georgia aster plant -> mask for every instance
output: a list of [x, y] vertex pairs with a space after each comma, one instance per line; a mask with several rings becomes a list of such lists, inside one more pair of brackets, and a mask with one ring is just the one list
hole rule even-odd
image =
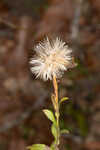
[[44, 80], [44, 81], [51, 80], [52, 80], [54, 89], [54, 93], [51, 96], [52, 103], [54, 108], [54, 113], [50, 110], [47, 109], [43, 110], [44, 113], [51, 122], [52, 122], [51, 131], [54, 137], [54, 140], [50, 147], [49, 147], [44, 144], [35, 144], [31, 146], [28, 147], [28, 149], [33, 150], [44, 150], [48, 149], [53, 150], [58, 150], [58, 147], [60, 143], [60, 135], [63, 133], [68, 133], [68, 130], [60, 130], [59, 121], [60, 111], [59, 113], [60, 104], [69, 98], [67, 97], [65, 97], [60, 100], [59, 101], [58, 92], [58, 87], [57, 78], [61, 78], [64, 72], [68, 70], [68, 68], [72, 68], [76, 66], [74, 59], [72, 55], [72, 51], [69, 47], [68, 49], [68, 45], [59, 38], [57, 38], [51, 41], [48, 38], [34, 47], [36, 54], [31, 60], [30, 63], [32, 65], [31, 69], [32, 73], [36, 75], [36, 78], [39, 78], [38, 77]]

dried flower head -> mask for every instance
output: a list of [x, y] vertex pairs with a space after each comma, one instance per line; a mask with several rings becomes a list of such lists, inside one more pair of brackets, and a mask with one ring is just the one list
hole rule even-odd
[[36, 55], [35, 57], [31, 59], [30, 63], [32, 64], [31, 71], [38, 77], [42, 78], [44, 80], [48, 80], [48, 79], [52, 80], [53, 76], [53, 74], [57, 78], [61, 77], [64, 71], [65, 71], [69, 68], [71, 68], [75, 66], [72, 55], [72, 50], [68, 48], [68, 46], [59, 38], [54, 39], [56, 40], [50, 41], [47, 37], [46, 40], [45, 40], [34, 47], [35, 53], [36, 51]]

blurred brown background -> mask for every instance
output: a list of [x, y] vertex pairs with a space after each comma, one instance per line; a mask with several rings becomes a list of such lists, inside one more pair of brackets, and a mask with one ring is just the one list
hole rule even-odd
[[51, 37], [59, 36], [68, 43], [69, 46], [73, 49], [76, 61], [78, 64], [77, 68], [65, 73], [63, 78], [59, 82], [59, 97], [68, 96], [70, 100], [66, 104], [64, 103], [61, 108], [61, 128], [66, 128], [70, 130], [70, 135], [63, 135], [61, 141], [61, 150], [100, 150], [100, 0], [0, 0], [0, 150], [25, 150], [27, 146], [36, 143], [44, 143], [50, 145], [53, 139], [53, 138], [50, 132], [50, 121], [46, 118], [42, 112], [43, 107], [52, 109], [52, 105], [50, 99], [50, 95], [53, 90], [51, 82], [44, 82], [40, 80], [35, 80], [35, 78], [30, 71], [29, 60], [32, 55], [32, 49], [35, 43], [42, 39], [47, 35]]

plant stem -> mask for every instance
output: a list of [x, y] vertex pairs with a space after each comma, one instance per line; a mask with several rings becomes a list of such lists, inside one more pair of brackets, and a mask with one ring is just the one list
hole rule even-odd
[[54, 88], [55, 100], [54, 98], [55, 102], [54, 102], [56, 106], [55, 105], [56, 110], [55, 108], [55, 113], [57, 124], [57, 134], [56, 145], [58, 148], [59, 142], [60, 144], [59, 138], [60, 140], [60, 133], [59, 120], [59, 114], [60, 116], [59, 111], [59, 107], [58, 94], [58, 86], [56, 78], [56, 76], [53, 76], [53, 84]]

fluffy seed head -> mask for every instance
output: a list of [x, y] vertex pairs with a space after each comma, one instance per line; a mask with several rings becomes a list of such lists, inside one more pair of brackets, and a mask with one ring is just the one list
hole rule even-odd
[[75, 64], [73, 60], [72, 54], [72, 50], [68, 48], [68, 46], [59, 38], [55, 38], [57, 39], [50, 41], [47, 37], [46, 40], [45, 40], [34, 47], [35, 53], [36, 51], [36, 56], [33, 57], [30, 62], [32, 64], [31, 71], [37, 76], [35, 77], [39, 77], [46, 81], [47, 80], [49, 79], [52, 80], [54, 74], [57, 77], [55, 78], [60, 78], [62, 76], [63, 72], [67, 70], [69, 68], [71, 68], [75, 66]]

